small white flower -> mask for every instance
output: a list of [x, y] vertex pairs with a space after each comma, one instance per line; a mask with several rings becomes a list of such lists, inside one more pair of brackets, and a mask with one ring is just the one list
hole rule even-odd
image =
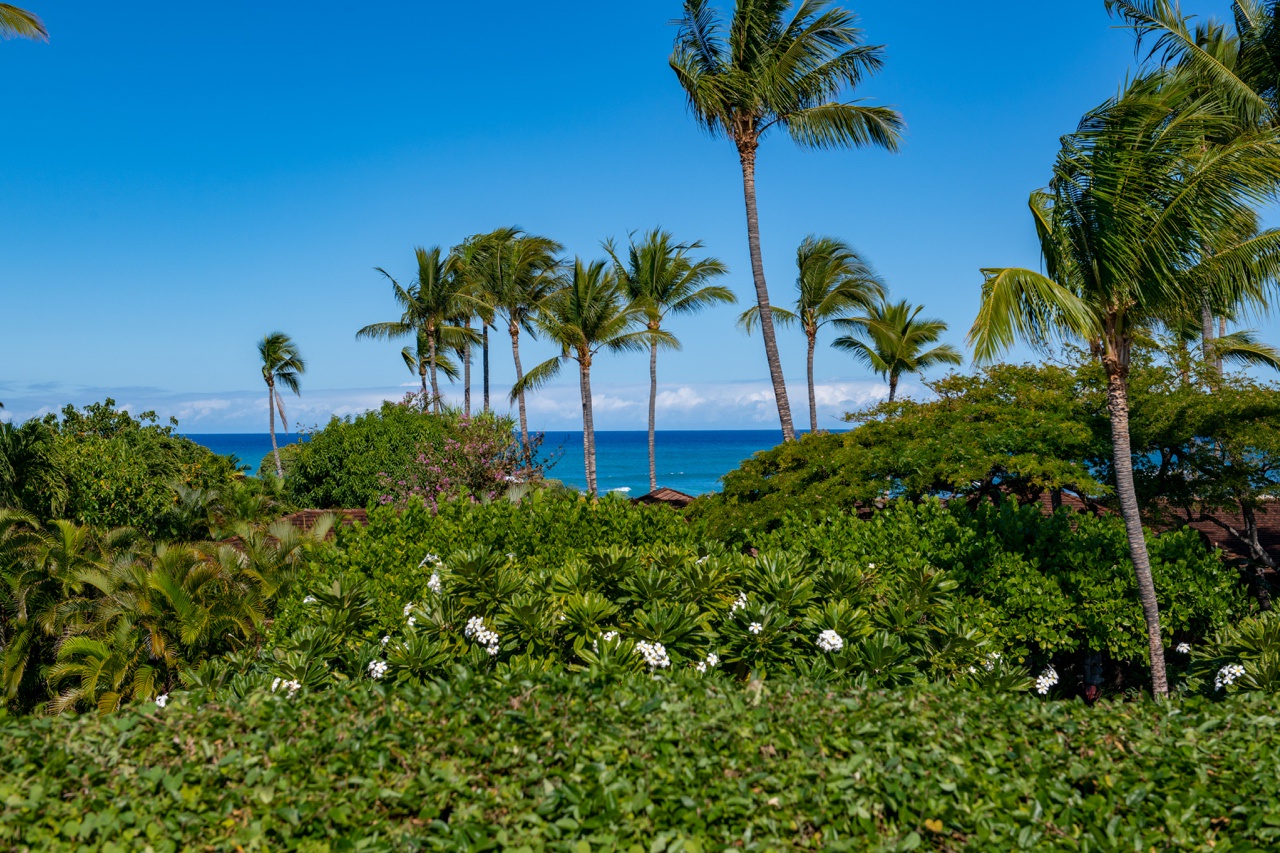
[[1191, 653], [1191, 647], [1189, 643], [1185, 642], [1181, 642], [1175, 647], [1175, 651], [1185, 655]]
[[761, 623], [756, 622], [752, 622], [749, 627], [749, 631], [753, 634], [757, 635], [762, 633], [763, 628]]
[[160, 708], [164, 708], [167, 704], [169, 698], [168, 694], [162, 694], [154, 698], [154, 703]]
[[385, 646], [389, 643], [390, 639], [391, 639], [389, 635], [385, 635], [381, 640], [381, 646]]
[[424, 568], [428, 563], [434, 566], [438, 566], [442, 561], [436, 554], [428, 553], [419, 564], [419, 568]]
[[701, 661], [696, 664], [696, 670], [700, 673], [705, 673], [709, 667], [705, 661]]
[[1236, 679], [1245, 674], [1245, 670], [1243, 666], [1239, 664], [1228, 664], [1220, 669], [1215, 678], [1215, 690], [1220, 690], [1224, 687], [1233, 684]]
[[278, 677], [273, 681], [271, 689], [274, 694], [279, 688], [287, 692], [287, 698], [292, 699], [301, 688], [301, 684], [295, 680], [284, 680]]
[[307, 595], [303, 600], [303, 604], [313, 604], [317, 602], [317, 599], [311, 595]]
[[718, 656], [714, 653], [708, 653], [705, 663], [711, 667], [718, 665], [719, 660]]
[[876, 564], [874, 563], [870, 563], [870, 561], [867, 565], [868, 569], [872, 570], [876, 569]]
[[408, 617], [415, 604], [411, 602], [403, 606], [402, 615]]
[[703, 565], [709, 559], [709, 555], [705, 555], [696, 560], [696, 565]]
[[991, 652], [986, 655], [983, 664], [983, 668], [988, 672], [992, 672], [1001, 658], [1001, 654], [998, 652]]
[[514, 560], [516, 557], [515, 553], [509, 552], [507, 554], [506, 552], [506, 557], [511, 560]]
[[838, 651], [842, 649], [844, 645], [844, 640], [835, 630], [829, 629], [823, 631], [819, 636], [817, 642], [818, 647], [823, 651], [829, 653]]
[[730, 614], [732, 614], [747, 607], [747, 596], [745, 592], [740, 592], [731, 607]]
[[593, 651], [598, 653], [599, 649], [599, 640], [603, 640], [607, 643], [611, 643], [616, 640], [618, 636], [618, 632], [614, 631], [606, 631], [597, 639], [593, 641]]
[[636, 648], [651, 669], [666, 668], [670, 666], [670, 659], [663, 644], [656, 642], [652, 643], [641, 641], [636, 644]]
[[442, 582], [438, 572], [433, 572], [428, 581], [427, 585], [429, 590], [436, 595], [440, 595], [442, 590]]
[[370, 662], [368, 669], [370, 677], [376, 680], [383, 678], [388, 670], [388, 664], [380, 660], [375, 660]]
[[1037, 677], [1035, 689], [1041, 695], [1046, 695], [1052, 687], [1059, 683], [1059, 677], [1054, 667], [1050, 665]]
[[467, 638], [472, 639], [479, 644], [486, 646], [487, 652], [492, 656], [496, 656], [500, 652], [499, 635], [485, 626], [482, 617], [470, 617], [464, 629], [464, 634]]
[[412, 629], [416, 624], [416, 616], [410, 616], [407, 620], [407, 626]]

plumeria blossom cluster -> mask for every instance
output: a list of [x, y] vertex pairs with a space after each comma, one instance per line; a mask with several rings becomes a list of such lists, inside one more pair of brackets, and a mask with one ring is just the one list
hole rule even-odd
[[992, 672], [994, 670], [1001, 659], [1001, 653], [993, 651], [986, 655], [982, 664], [984, 669], [988, 672]]
[[403, 606], [403, 615], [407, 617], [407, 625], [411, 628], [415, 626], [416, 622], [416, 616], [410, 615], [415, 605], [411, 602]]
[[486, 627], [482, 617], [477, 616], [469, 619], [464, 629], [465, 636], [486, 647], [487, 652], [492, 656], [496, 656], [499, 652], [499, 635], [494, 631]]
[[1037, 677], [1035, 687], [1036, 691], [1041, 695], [1047, 695], [1050, 689], [1059, 683], [1059, 675], [1051, 664]]
[[746, 592], [740, 592], [733, 603], [730, 610], [730, 616], [740, 610], [745, 610], [748, 604]]
[[371, 678], [378, 680], [384, 677], [388, 670], [388, 665], [385, 661], [379, 660], [375, 660], [370, 662], [368, 669], [369, 674]]
[[614, 631], [605, 631], [600, 637], [593, 641], [593, 651], [599, 653], [599, 641], [602, 640], [607, 643], [613, 642], [619, 637], [618, 632]]
[[834, 629], [828, 629], [821, 632], [817, 640], [817, 644], [820, 649], [825, 652], [831, 653], [839, 651], [844, 647], [844, 640]]
[[1191, 645], [1186, 642], [1182, 642], [1176, 645], [1174, 650], [1181, 654], [1187, 655], [1191, 653]]
[[286, 680], [278, 677], [273, 680], [271, 691], [274, 693], [280, 690], [284, 690], [289, 699], [293, 699], [301, 688], [301, 684], [295, 680]]
[[442, 591], [442, 581], [439, 574], [439, 568], [444, 564], [439, 556], [433, 553], [428, 553], [419, 564], [420, 569], [430, 565], [432, 568], [432, 573], [427, 583], [428, 588], [434, 595], [440, 595]]
[[699, 673], [705, 673], [710, 669], [718, 665], [719, 659], [715, 653], [709, 653], [704, 660], [697, 663], [696, 668]]
[[758, 635], [763, 632], [763, 627], [761, 623], [757, 622], [751, 622], [748, 629], [753, 635]]
[[433, 571], [427, 583], [428, 588], [434, 595], [440, 595], [442, 591], [442, 582], [438, 571]]
[[1220, 690], [1229, 685], [1233, 684], [1237, 679], [1245, 674], [1245, 670], [1242, 665], [1233, 663], [1226, 665], [1220, 669], [1215, 678], [1215, 690]]
[[636, 645], [637, 650], [651, 669], [666, 668], [670, 666], [670, 659], [663, 644], [656, 642], [639, 641]]

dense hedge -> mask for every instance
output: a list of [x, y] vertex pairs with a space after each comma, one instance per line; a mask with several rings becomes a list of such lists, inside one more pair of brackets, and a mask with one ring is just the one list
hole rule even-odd
[[726, 849], [1148, 850], [1176, 848], [1259, 851], [1280, 845], [1280, 711], [1272, 697], [1106, 704], [1096, 707], [937, 689], [841, 692], [772, 681], [743, 688], [720, 681], [617, 681], [583, 675], [533, 682], [455, 677], [451, 683], [417, 688], [360, 687], [287, 698], [265, 692], [231, 705], [205, 705], [190, 694], [109, 717], [31, 718], [0, 723], [0, 846], [17, 850], [346, 850], [623, 849], [700, 851]]

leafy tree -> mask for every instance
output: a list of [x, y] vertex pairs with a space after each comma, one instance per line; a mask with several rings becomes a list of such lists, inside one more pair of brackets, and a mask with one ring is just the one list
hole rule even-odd
[[289, 336], [281, 332], [274, 332], [267, 335], [258, 345], [262, 375], [269, 391], [269, 421], [273, 455], [277, 477], [283, 477], [284, 473], [275, 434], [275, 413], [279, 410], [282, 426], [288, 431], [282, 394], [277, 387], [278, 384], [300, 396], [299, 381], [306, 368], [303, 360], [296, 345]]
[[0, 38], [22, 37], [37, 41], [48, 42], [48, 32], [40, 18], [34, 14], [10, 4], [0, 3]]
[[42, 421], [32, 420], [17, 426], [0, 421], [0, 506], [26, 510], [39, 517], [49, 519], [61, 514], [67, 505], [69, 494], [65, 476], [57, 464], [57, 433], [52, 426]]
[[[735, 303], [737, 297], [726, 287], [709, 282], [727, 273], [727, 267], [716, 258], [693, 259], [692, 254], [704, 247], [700, 241], [677, 245], [671, 232], [655, 229], [643, 235], [641, 242], [631, 241], [625, 261], [619, 257], [611, 242], [604, 246], [614, 262], [615, 270], [629, 298], [644, 309], [647, 328], [652, 332], [660, 332], [666, 316], [692, 314], [718, 303]], [[657, 489], [655, 433], [656, 429], [657, 359], [660, 339], [650, 339], [650, 388], [648, 422], [649, 480], [650, 491]], [[668, 340], [671, 346], [678, 347], [680, 343], [672, 336]]]
[[623, 286], [608, 264], [600, 260], [586, 265], [578, 258], [565, 285], [542, 301], [534, 319], [539, 329], [562, 349], [562, 355], [548, 360], [529, 371], [511, 392], [512, 399], [526, 390], [538, 387], [557, 375], [566, 360], [578, 361], [584, 432], [584, 461], [589, 495], [597, 495], [595, 442], [590, 373], [594, 359], [601, 350], [616, 352], [640, 350], [646, 345], [672, 345], [670, 332], [649, 329], [645, 307], [629, 300]]
[[469, 265], [469, 276], [479, 291], [476, 297], [494, 315], [505, 319], [511, 340], [516, 376], [514, 400], [517, 404], [521, 442], [524, 447], [530, 447], [524, 391], [524, 373], [519, 352], [519, 338], [522, 330], [533, 334], [533, 318], [541, 303], [559, 284], [561, 265], [556, 255], [563, 250], [562, 245], [548, 238], [532, 235], [515, 228], [504, 228], [476, 238], [478, 245]]
[[785, 19], [791, 0], [737, 0], [727, 28], [710, 0], [685, 0], [670, 64], [686, 94], [690, 111], [705, 131], [728, 137], [736, 146], [742, 170], [749, 246], [761, 329], [784, 439], [795, 439], [792, 418], [776, 341], [771, 304], [763, 269], [755, 187], [756, 158], [760, 141], [776, 126], [785, 129], [795, 143], [808, 148], [863, 147], [873, 145], [896, 151], [904, 126], [900, 114], [890, 109], [841, 100], [842, 95], [882, 67], [883, 48], [865, 45], [853, 15], [822, 0], [802, 0], [789, 20]]
[[962, 361], [960, 353], [947, 343], [924, 349], [936, 342], [948, 325], [940, 320], [917, 318], [924, 306], [913, 306], [905, 300], [893, 304], [882, 300], [871, 305], [864, 316], [836, 319], [835, 324], [850, 331], [833, 342], [835, 348], [849, 353], [857, 360], [889, 380], [889, 402], [895, 401], [899, 379], [903, 373], [919, 373], [941, 364], [959, 365]]
[[[427, 380], [430, 379], [430, 398], [433, 408], [439, 413], [442, 404], [437, 375], [442, 350], [460, 345], [475, 336], [471, 330], [453, 323], [464, 306], [464, 280], [453, 271], [451, 259], [437, 246], [429, 249], [419, 247], [415, 250], [418, 272], [415, 282], [408, 288], [404, 288], [382, 268], [376, 269], [392, 283], [394, 297], [404, 310], [399, 320], [366, 325], [357, 332], [356, 338], [391, 339], [406, 336], [418, 337], [417, 353], [412, 353], [408, 348], [402, 353], [406, 362], [419, 373], [423, 396], [427, 394]], [[450, 366], [449, 375], [456, 376], [456, 370]]]
[[[1038, 345], [1059, 336], [1083, 341], [1102, 363], [1107, 377], [1115, 480], [1148, 629], [1154, 692], [1163, 697], [1167, 690], [1158, 608], [1135, 490], [1129, 427], [1128, 376], [1135, 335], [1200, 296], [1187, 288], [1181, 274], [1202, 253], [1202, 238], [1269, 196], [1280, 183], [1280, 141], [1272, 130], [1233, 134], [1236, 120], [1211, 101], [1188, 99], [1190, 80], [1166, 72], [1134, 80], [1121, 95], [1086, 115], [1077, 131], [1064, 139], [1049, 190], [1032, 194], [1031, 202], [1046, 272], [1021, 269], [986, 269], [982, 305], [969, 336], [979, 360], [988, 360], [1019, 338]], [[1231, 140], [1206, 151], [1206, 139]], [[1230, 286], [1230, 278], [1217, 277], [1216, 286]]]
[[[877, 301], [885, 296], [885, 286], [867, 262], [847, 244], [830, 237], [817, 237], [810, 235], [801, 244], [797, 252], [797, 298], [794, 311], [773, 307], [773, 314], [781, 324], [800, 323], [807, 339], [807, 376], [811, 433], [818, 431], [817, 409], [814, 376], [814, 357], [818, 332], [821, 327], [857, 311], [870, 312]], [[749, 333], [759, 321], [759, 307], [750, 309], [741, 316], [738, 324]]]

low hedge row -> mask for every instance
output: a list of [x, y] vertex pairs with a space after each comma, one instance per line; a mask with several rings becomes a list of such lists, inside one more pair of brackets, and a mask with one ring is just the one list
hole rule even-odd
[[562, 850], [875, 849], [1263, 850], [1280, 846], [1280, 711], [1271, 695], [1098, 705], [974, 694], [935, 686], [905, 690], [832, 692], [816, 684], [601, 678], [590, 674], [504, 681], [461, 673], [446, 682], [416, 688], [369, 685], [319, 693], [259, 693], [233, 704], [202, 704], [195, 694], [177, 695], [163, 709], [150, 704], [109, 717], [38, 717], [0, 722], [0, 847], [21, 850], [480, 850], [501, 848]]

